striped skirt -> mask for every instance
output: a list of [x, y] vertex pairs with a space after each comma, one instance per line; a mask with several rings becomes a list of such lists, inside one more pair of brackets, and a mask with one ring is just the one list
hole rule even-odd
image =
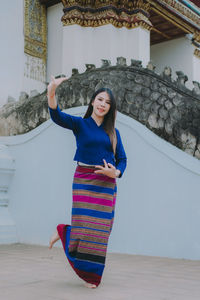
[[113, 223], [114, 217], [114, 211], [116, 199], [116, 179], [103, 175], [94, 173], [95, 168], [82, 166], [77, 166], [74, 176], [73, 185], [72, 225], [59, 224], [57, 228], [67, 258], [70, 264], [79, 277], [85, 281], [92, 284], [99, 286], [105, 265], [107, 246]]

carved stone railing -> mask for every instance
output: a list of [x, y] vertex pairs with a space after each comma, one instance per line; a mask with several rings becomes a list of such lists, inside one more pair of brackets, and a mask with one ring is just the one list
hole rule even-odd
[[[117, 102], [117, 110], [140, 122], [162, 138], [200, 160], [200, 134], [199, 130], [200, 126], [200, 84], [197, 82], [193, 82], [194, 86], [192, 90], [188, 89], [185, 85], [188, 77], [180, 71], [176, 71], [177, 77], [176, 81], [172, 77], [172, 72], [169, 67], [165, 67], [164, 71], [160, 75], [156, 73], [156, 67], [150, 62], [145, 69], [140, 61], [132, 60], [130, 66], [127, 66], [125, 57], [118, 57], [116, 66], [111, 66], [110, 61], [106, 60], [102, 60], [102, 67], [97, 69], [94, 64], [87, 64], [85, 73], [79, 74], [77, 69], [72, 69], [72, 77], [63, 83], [57, 90], [57, 97], [60, 107], [64, 109], [88, 104], [94, 91], [101, 87], [110, 87], [114, 92]], [[31, 98], [24, 94], [19, 102], [6, 104], [0, 111], [0, 135], [15, 135], [24, 133], [33, 129], [45, 121], [49, 118], [47, 103], [46, 91], [43, 93]]]

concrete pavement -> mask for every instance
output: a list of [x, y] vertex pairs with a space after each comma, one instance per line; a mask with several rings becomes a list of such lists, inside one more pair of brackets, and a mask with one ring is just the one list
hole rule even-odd
[[101, 285], [96, 289], [91, 290], [84, 287], [82, 282], [75, 274], [67, 262], [63, 249], [55, 247], [51, 250], [44, 246], [40, 246], [20, 244], [15, 244], [11, 245], [0, 245], [0, 299], [5, 300], [79, 300], [164, 300], [200, 300], [200, 261], [194, 261], [179, 259], [173, 259], [135, 255], [112, 254], [108, 254], [106, 265]]

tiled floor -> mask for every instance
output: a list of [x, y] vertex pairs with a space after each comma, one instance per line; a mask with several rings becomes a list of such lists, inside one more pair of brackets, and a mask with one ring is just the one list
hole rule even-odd
[[38, 246], [18, 244], [12, 245], [0, 245], [0, 299], [7, 300], [64, 300], [121, 300], [200, 300], [200, 261], [182, 260], [134, 255], [112, 254], [107, 255], [106, 267], [104, 273], [101, 285], [96, 289], [91, 290], [84, 287], [82, 282], [75, 274], [67, 262], [63, 249], [55, 247], [51, 250], [44, 246]]

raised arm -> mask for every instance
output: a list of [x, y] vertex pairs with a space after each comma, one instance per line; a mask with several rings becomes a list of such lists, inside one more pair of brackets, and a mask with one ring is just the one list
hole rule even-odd
[[56, 79], [52, 76], [51, 75], [51, 80], [48, 86], [47, 90], [47, 94], [49, 110], [51, 118], [56, 124], [62, 127], [73, 130], [74, 134], [78, 133], [78, 128], [80, 123], [81, 117], [73, 116], [65, 113], [61, 111], [57, 103], [57, 101], [55, 95], [55, 91], [58, 86], [64, 81], [68, 79], [66, 78], [60, 78]]
[[48, 102], [48, 106], [53, 109], [56, 109], [57, 107], [57, 101], [55, 95], [56, 88], [64, 81], [68, 79], [64, 77], [56, 79], [55, 80], [54, 76], [51, 76], [51, 80], [47, 88], [47, 94]]

